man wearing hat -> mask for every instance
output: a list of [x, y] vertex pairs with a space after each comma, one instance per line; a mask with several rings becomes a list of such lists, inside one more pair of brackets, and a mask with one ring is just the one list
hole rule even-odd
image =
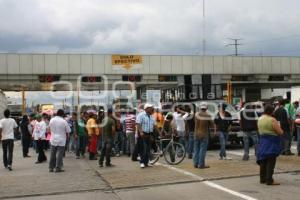
[[207, 104], [203, 102], [200, 106], [200, 111], [196, 113], [195, 118], [195, 125], [194, 146], [194, 153], [195, 151], [193, 162], [194, 160], [194, 167], [197, 168], [203, 169], [205, 168], [209, 168], [209, 166], [205, 164], [205, 160], [208, 144], [209, 132], [210, 128], [214, 128], [214, 134], [216, 134], [216, 126], [215, 126], [211, 116], [207, 113]]
[[154, 106], [148, 103], [147, 102], [144, 106], [144, 112], [141, 112], [137, 117], [136, 123], [137, 125], [137, 129], [141, 138], [141, 147], [142, 145], [141, 152], [142, 150], [141, 155], [140, 167], [143, 168], [147, 167], [149, 162], [150, 152], [150, 139], [152, 134], [153, 136], [153, 132], [156, 124], [154, 119], [152, 116], [152, 115], [154, 111]]

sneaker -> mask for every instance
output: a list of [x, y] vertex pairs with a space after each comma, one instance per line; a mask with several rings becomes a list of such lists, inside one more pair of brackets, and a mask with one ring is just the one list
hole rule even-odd
[[140, 161], [142, 159], [139, 157], [137, 157], [137, 160]]
[[147, 166], [148, 167], [153, 167], [154, 165], [153, 164], [149, 162]]
[[112, 164], [106, 164], [106, 167], [114, 167], [114, 165]]
[[143, 163], [141, 163], [140, 166], [141, 168], [145, 168], [145, 164]]
[[249, 160], [249, 156], [244, 156], [243, 159], [243, 161], [248, 161]]
[[224, 157], [224, 160], [232, 160], [232, 158], [228, 157]]
[[6, 168], [10, 171], [12, 171], [12, 167], [10, 166], [9, 166]]
[[99, 164], [99, 167], [102, 168], [103, 166], [103, 164]]
[[120, 157], [120, 154], [118, 153], [114, 156], [119, 157]]
[[51, 173], [55, 171], [53, 169], [49, 169], [50, 174]]

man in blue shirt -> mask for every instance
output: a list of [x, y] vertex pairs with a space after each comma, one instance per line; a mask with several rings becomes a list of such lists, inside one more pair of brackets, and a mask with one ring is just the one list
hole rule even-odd
[[140, 166], [142, 168], [146, 168], [144, 167], [148, 166], [150, 154], [150, 138], [153, 133], [156, 124], [154, 119], [152, 116], [154, 109], [153, 105], [146, 103], [144, 107], [144, 112], [141, 112], [137, 117], [137, 118], [136, 122], [138, 131], [142, 141], [142, 148]]

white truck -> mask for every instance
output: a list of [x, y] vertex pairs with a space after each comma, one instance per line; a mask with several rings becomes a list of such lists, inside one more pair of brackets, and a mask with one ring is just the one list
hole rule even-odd
[[300, 101], [300, 86], [294, 86], [292, 87], [291, 88], [291, 102]]

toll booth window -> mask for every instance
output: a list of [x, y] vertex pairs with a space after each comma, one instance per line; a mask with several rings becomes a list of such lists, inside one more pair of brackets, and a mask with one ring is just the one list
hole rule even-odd
[[102, 81], [102, 77], [100, 76], [84, 76], [81, 78], [81, 82], [88, 83], [92, 83], [101, 82]]
[[284, 76], [282, 75], [273, 75], [269, 76], [268, 82], [269, 81], [284, 81]]
[[177, 76], [169, 75], [159, 75], [158, 77], [158, 81], [161, 82], [177, 82]]
[[122, 78], [123, 81], [136, 82], [141, 82], [142, 80], [142, 76], [140, 75], [123, 75]]
[[249, 76], [232, 76], [231, 81], [239, 81], [240, 82], [245, 81], [249, 81]]

